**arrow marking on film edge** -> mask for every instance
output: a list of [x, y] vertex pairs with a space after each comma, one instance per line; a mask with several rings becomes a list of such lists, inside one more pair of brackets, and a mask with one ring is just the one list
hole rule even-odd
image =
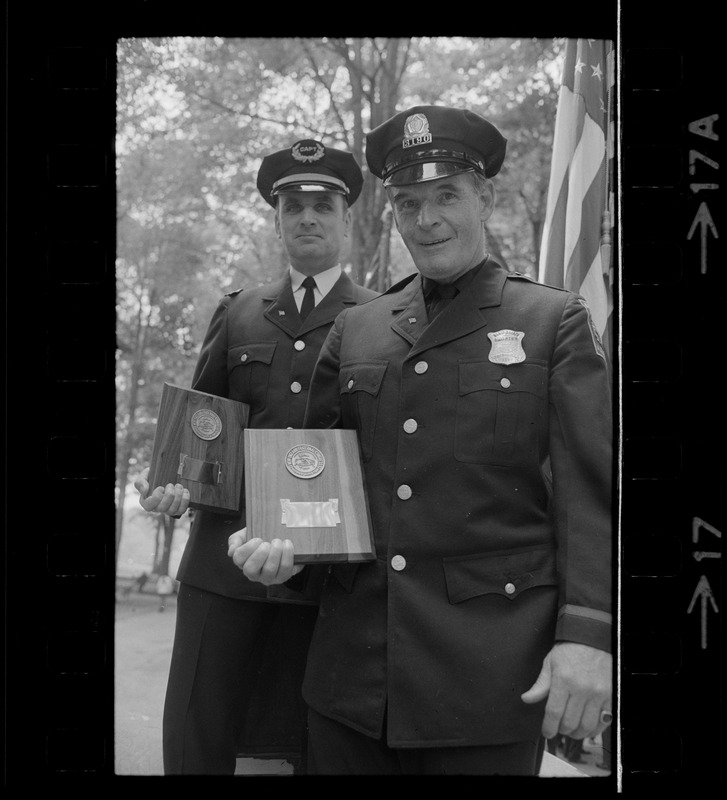
[[709, 583], [706, 576], [702, 575], [700, 578], [686, 613], [691, 613], [698, 597], [701, 601], [701, 645], [702, 649], [707, 649], [707, 616], [708, 612], [707, 603], [708, 599], [715, 613], [719, 613], [719, 610], [713, 597]]
[[692, 239], [694, 233], [698, 225], [700, 226], [701, 267], [701, 273], [706, 275], [707, 267], [706, 250], [708, 229], [711, 230], [715, 238], [718, 238], [718, 233], [706, 203], [702, 202], [700, 205], [691, 227], [687, 235], [687, 239]]

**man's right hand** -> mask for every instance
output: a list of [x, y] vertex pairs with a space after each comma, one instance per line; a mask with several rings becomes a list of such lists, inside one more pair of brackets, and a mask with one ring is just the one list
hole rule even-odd
[[149, 495], [149, 484], [147, 480], [149, 468], [145, 468], [134, 482], [134, 486], [140, 494], [139, 502], [144, 510], [150, 512], [162, 513], [176, 517], [183, 515], [189, 507], [190, 495], [189, 490], [178, 484], [169, 483], [166, 487], [158, 486]]

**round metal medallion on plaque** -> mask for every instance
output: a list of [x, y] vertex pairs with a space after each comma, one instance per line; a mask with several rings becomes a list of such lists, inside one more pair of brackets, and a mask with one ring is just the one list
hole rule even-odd
[[323, 453], [317, 448], [311, 445], [305, 444], [295, 446], [289, 450], [285, 457], [285, 463], [286, 467], [291, 474], [299, 478], [308, 479], [316, 477], [322, 472], [325, 467], [325, 459]]
[[222, 430], [222, 422], [219, 416], [213, 411], [209, 409], [202, 409], [195, 412], [191, 419], [191, 426], [195, 434], [200, 438], [204, 440], [212, 440], [219, 436]]

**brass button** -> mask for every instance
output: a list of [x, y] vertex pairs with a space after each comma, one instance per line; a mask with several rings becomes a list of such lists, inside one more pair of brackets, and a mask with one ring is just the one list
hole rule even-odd
[[354, 380], [352, 379], [350, 380], [349, 380], [347, 384], [347, 388], [351, 389], [352, 388], [354, 384]]
[[299, 382], [295, 381], [290, 385], [291, 392], [296, 393], [296, 394], [301, 392], [302, 388], [302, 386]]
[[248, 355], [247, 353], [243, 353], [240, 357], [240, 359], [243, 363], [244, 362], [248, 359]]
[[413, 419], [407, 419], [403, 425], [404, 431], [409, 434], [414, 433], [418, 427], [418, 423]]
[[511, 384], [511, 382], [508, 378], [504, 377], [500, 380], [501, 387], [505, 388], [509, 388]]
[[505, 586], [505, 592], [508, 594], [513, 594], [516, 590], [516, 588], [514, 584], [510, 582], [508, 582]]
[[297, 340], [294, 344], [294, 348], [298, 351], [302, 351], [306, 346], [305, 342], [301, 340]]
[[401, 484], [397, 489], [397, 495], [400, 499], [405, 500], [410, 499], [412, 495], [412, 491], [411, 487], [405, 484]]
[[391, 560], [391, 565], [394, 570], [398, 571], [402, 571], [406, 566], [406, 559], [400, 555], [395, 555]]
[[415, 364], [414, 370], [417, 374], [421, 374], [425, 373], [428, 369], [428, 363], [425, 361], [420, 361]]

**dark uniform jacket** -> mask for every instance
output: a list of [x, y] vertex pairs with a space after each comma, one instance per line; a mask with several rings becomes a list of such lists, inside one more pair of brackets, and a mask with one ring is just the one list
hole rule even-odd
[[[377, 293], [354, 284], [343, 272], [339, 279], [302, 324], [292, 292], [289, 275], [275, 283], [261, 288], [233, 292], [222, 299], [211, 320], [200, 354], [191, 388], [250, 404], [249, 428], [302, 428], [311, 375], [320, 349], [337, 314], [349, 307], [375, 297]], [[238, 517], [225, 516], [206, 511], [197, 511], [177, 575], [182, 583], [232, 598], [248, 598], [264, 600], [273, 594], [278, 599], [307, 602], [305, 597], [281, 588], [268, 592], [263, 585], [248, 581], [227, 555], [228, 536], [246, 525], [244, 508]]]
[[[537, 739], [545, 704], [527, 705], [519, 698], [537, 678], [542, 661], [557, 639], [610, 649], [612, 424], [608, 369], [586, 307], [577, 295], [511, 275], [489, 259], [465, 290], [428, 326], [420, 275], [411, 276], [363, 307], [350, 309], [339, 315], [324, 346], [313, 379], [305, 427], [355, 428], [359, 433], [377, 555], [376, 562], [331, 566], [324, 586], [304, 683], [304, 699], [317, 711], [375, 738], [385, 731], [391, 747], [486, 745]], [[519, 346], [513, 346], [509, 330], [522, 335]]]

